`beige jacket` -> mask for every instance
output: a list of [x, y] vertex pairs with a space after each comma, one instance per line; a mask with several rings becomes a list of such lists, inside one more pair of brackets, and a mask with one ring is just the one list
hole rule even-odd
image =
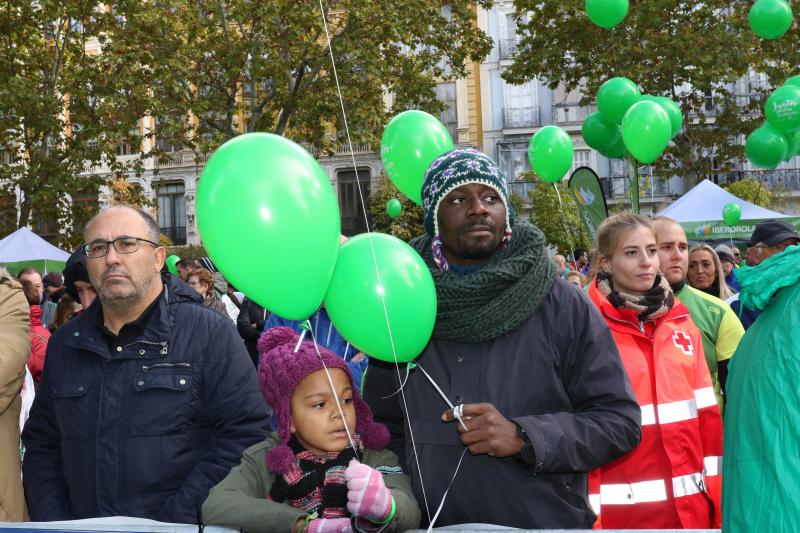
[[13, 522], [24, 521], [27, 517], [23, 489], [21, 479], [19, 418], [21, 405], [20, 392], [25, 374], [25, 368], [30, 352], [30, 335], [29, 306], [18, 282], [9, 276], [5, 269], [0, 268], [0, 522]]

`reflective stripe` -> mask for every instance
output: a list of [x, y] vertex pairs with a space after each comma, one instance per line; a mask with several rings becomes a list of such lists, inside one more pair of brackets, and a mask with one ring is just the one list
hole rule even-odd
[[721, 471], [723, 457], [719, 456], [710, 456], [704, 458], [704, 472], [705, 476], [713, 476], [720, 475]]
[[659, 423], [664, 424], [693, 419], [698, 417], [696, 401], [692, 399], [657, 405]]
[[648, 404], [640, 407], [641, 409], [642, 418], [641, 425], [644, 426], [649, 425], [653, 425], [656, 423], [655, 410], [653, 404]]
[[707, 407], [717, 405], [717, 400], [714, 392], [713, 387], [705, 387], [707, 388], [698, 389], [694, 391], [696, 401], [697, 409], [701, 409]]
[[704, 482], [702, 473], [695, 473], [676, 477], [672, 479], [673, 493], [675, 498], [696, 494], [705, 491]]
[[595, 514], [599, 515], [601, 507], [601, 498], [599, 494], [589, 494], [589, 502], [592, 509]]
[[602, 484], [600, 487], [600, 499], [602, 505], [612, 504], [621, 505], [630, 505], [649, 502], [665, 501], [667, 498], [666, 488], [663, 480], [654, 480], [628, 484]]

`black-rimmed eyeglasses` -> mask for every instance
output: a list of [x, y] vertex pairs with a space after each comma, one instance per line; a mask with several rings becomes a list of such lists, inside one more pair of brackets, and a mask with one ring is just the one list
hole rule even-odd
[[138, 251], [141, 241], [156, 247], [161, 245], [147, 239], [135, 237], [122, 236], [110, 241], [95, 241], [83, 245], [86, 256], [91, 259], [103, 257], [108, 253], [109, 245], [113, 245], [116, 252], [120, 254], [130, 254]]

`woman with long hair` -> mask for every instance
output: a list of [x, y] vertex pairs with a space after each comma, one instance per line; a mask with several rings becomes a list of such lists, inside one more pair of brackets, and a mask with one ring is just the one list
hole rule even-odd
[[700, 332], [690, 318], [688, 309], [675, 297], [665, 277], [660, 274], [655, 234], [650, 220], [634, 213], [622, 213], [605, 220], [598, 229], [597, 244], [599, 270], [589, 289], [589, 295], [609, 325], [642, 411], [642, 435], [639, 447], [590, 474], [590, 501], [599, 515], [598, 524], [610, 529], [651, 529], [714, 528], [720, 525], [720, 470], [722, 451], [722, 423], [704, 356]]
[[692, 247], [689, 252], [688, 277], [688, 283], [693, 287], [706, 293], [716, 297], [724, 301], [734, 294], [727, 286], [724, 276], [724, 272], [719, 257], [712, 247], [706, 244], [699, 244]]

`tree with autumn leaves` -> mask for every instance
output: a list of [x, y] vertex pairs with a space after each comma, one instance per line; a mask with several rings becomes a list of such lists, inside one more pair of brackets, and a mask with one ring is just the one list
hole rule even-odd
[[[341, 143], [345, 131], [338, 94], [342, 96], [354, 142], [377, 146], [384, 125], [393, 114], [412, 107], [437, 112], [443, 105], [435, 99], [435, 83], [464, 76], [467, 62], [481, 60], [492, 48], [491, 40], [476, 24], [476, 4], [470, 1], [336, 0], [322, 3], [304, 0], [253, 2], [246, 0], [189, 1], [185, 0], [119, 1], [104, 6], [73, 0], [50, 0], [44, 3], [10, 0], [0, 7], [0, 38], [6, 51], [0, 60], [0, 147], [6, 155], [0, 166], [0, 185], [8, 196], [19, 190], [22, 203], [18, 226], [27, 225], [33, 215], [56, 220], [65, 231], [59, 238], [63, 246], [75, 244], [90, 212], [76, 213], [72, 197], [77, 194], [95, 195], [109, 177], [96, 174], [101, 162], [112, 168], [111, 180], [142, 173], [145, 158], [166, 158], [165, 145], [205, 155], [239, 133], [260, 131], [280, 134], [329, 153]], [[154, 117], [154, 128], [140, 122], [144, 116]], [[338, 76], [338, 88], [331, 62], [331, 46]], [[118, 157], [132, 149], [136, 157]]]

